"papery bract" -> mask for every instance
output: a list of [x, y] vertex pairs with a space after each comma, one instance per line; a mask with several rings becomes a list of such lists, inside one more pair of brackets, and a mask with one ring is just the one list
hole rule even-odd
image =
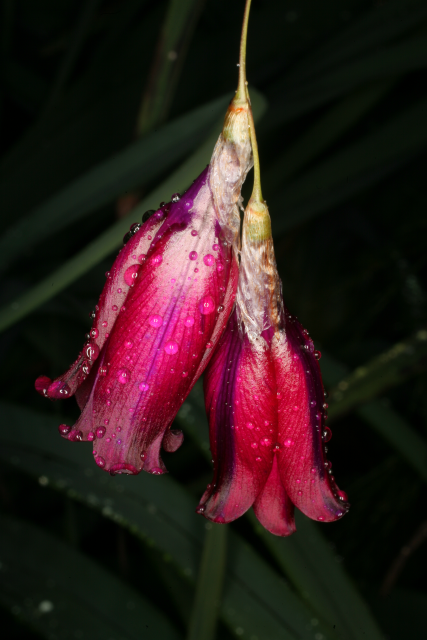
[[36, 390], [53, 399], [76, 395], [82, 414], [72, 429], [59, 431], [67, 439], [93, 441], [95, 460], [98, 466], [112, 473], [137, 473], [143, 469], [156, 474], [166, 471], [160, 456], [161, 446], [172, 452], [182, 441], [182, 436], [168, 430], [181, 404], [206, 366], [225, 326], [234, 302], [238, 277], [237, 248], [240, 216], [238, 209], [241, 187], [251, 164], [247, 109], [232, 103], [227, 113], [224, 129], [213, 152], [212, 161], [182, 197], [175, 193], [171, 202], [152, 214], [144, 224], [133, 227], [109, 274], [94, 315], [90, 337], [78, 359], [66, 374], [51, 383], [43, 375], [36, 383]]

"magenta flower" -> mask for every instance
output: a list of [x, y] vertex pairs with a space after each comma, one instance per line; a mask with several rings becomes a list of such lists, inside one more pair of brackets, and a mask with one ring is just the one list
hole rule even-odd
[[255, 162], [255, 182], [254, 193], [245, 212], [237, 302], [226, 329], [208, 366], [204, 378], [205, 402], [210, 424], [210, 440], [214, 463], [214, 479], [203, 495], [197, 511], [214, 522], [230, 522], [242, 515], [252, 506], [259, 521], [273, 534], [284, 536], [295, 532], [294, 505], [311, 518], [326, 522], [341, 518], [348, 511], [347, 495], [337, 487], [326, 452], [331, 433], [325, 422], [327, 408], [318, 360], [320, 353], [315, 351], [312, 340], [297, 320], [288, 313], [283, 304], [280, 282], [276, 267], [269, 214], [260, 192], [258, 160], [253, 135], [252, 140]]
[[60, 425], [61, 436], [73, 441], [86, 440], [93, 441], [95, 460], [98, 466], [112, 473], [138, 474], [142, 469], [158, 475], [166, 470], [160, 456], [161, 446], [168, 451], [175, 451], [182, 442], [183, 434], [169, 429], [180, 406], [207, 364], [225, 326], [234, 303], [238, 276], [236, 252], [240, 219], [238, 209], [241, 187], [251, 164], [247, 109], [234, 101], [228, 110], [223, 132], [216, 145], [211, 162], [181, 198], [177, 193], [171, 202], [143, 216], [149, 218], [141, 225], [133, 225], [107, 279], [95, 312], [90, 337], [79, 357], [67, 372], [53, 382], [43, 376], [36, 381], [36, 390], [53, 400], [75, 395], [82, 413], [74, 427]]

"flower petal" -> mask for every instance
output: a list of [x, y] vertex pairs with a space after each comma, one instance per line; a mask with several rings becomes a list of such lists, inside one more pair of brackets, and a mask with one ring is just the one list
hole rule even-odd
[[171, 453], [176, 451], [182, 444], [184, 439], [184, 435], [182, 431], [169, 429], [165, 433], [162, 442], [162, 448], [166, 451]]
[[86, 439], [88, 434], [105, 428], [105, 434], [94, 443], [94, 449], [104, 462], [103, 468], [108, 471], [116, 464], [129, 464], [138, 472], [143, 468], [152, 472], [154, 468], [164, 471], [160, 458], [160, 447], [164, 434], [201, 371], [201, 363], [207, 364], [229, 316], [237, 287], [238, 267], [231, 245], [226, 241], [218, 224], [206, 170], [181, 199], [171, 204], [169, 216], [153, 239], [144, 266], [121, 311], [105, 346], [105, 355], [94, 386], [93, 400], [88, 401], [76, 426]]
[[136, 277], [151, 243], [152, 238], [159, 227], [163, 223], [166, 213], [166, 208], [158, 210], [130, 239], [120, 251], [109, 273], [94, 314], [94, 323], [90, 333], [90, 338], [77, 359], [65, 373], [54, 381], [45, 389], [46, 376], [42, 376], [36, 380], [36, 391], [52, 399], [61, 399], [71, 397], [85, 380], [105, 343], [111, 331], [129, 292], [134, 285]]
[[278, 333], [273, 340], [272, 347], [277, 379], [279, 415], [278, 437], [280, 448], [278, 460], [282, 481], [292, 502], [308, 517], [321, 521], [333, 521], [343, 516], [349, 508], [345, 494], [339, 490], [330, 472], [330, 463], [326, 460], [323, 439], [325, 417], [324, 400], [324, 393], [319, 364], [314, 354], [314, 344], [299, 322], [286, 311], [285, 332]]
[[241, 516], [255, 501], [267, 479], [272, 465], [277, 431], [277, 411], [276, 388], [273, 364], [266, 343], [262, 337], [252, 344], [246, 335], [240, 333], [235, 310], [206, 372], [204, 382], [206, 409], [209, 417], [211, 450], [214, 461], [214, 479], [201, 499], [198, 509], [205, 517], [218, 522], [229, 522]]
[[253, 506], [255, 514], [260, 523], [269, 531], [273, 534], [279, 536], [288, 536], [296, 531], [294, 516], [294, 506], [287, 494], [281, 480], [278, 465], [277, 456], [275, 454], [271, 471], [267, 481], [257, 498]]

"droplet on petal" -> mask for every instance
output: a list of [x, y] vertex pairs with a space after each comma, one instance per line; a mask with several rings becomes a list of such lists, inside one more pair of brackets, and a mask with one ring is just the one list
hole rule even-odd
[[207, 315], [214, 312], [215, 310], [215, 303], [212, 297], [210, 296], [205, 296], [201, 301], [199, 305], [199, 309], [200, 311], [203, 315]]
[[124, 275], [124, 279], [127, 285], [132, 287], [135, 283], [136, 277], [137, 279], [139, 268], [140, 270], [140, 266], [139, 264], [136, 264], [132, 265], [125, 271]]
[[106, 432], [106, 428], [102, 426], [101, 426], [96, 429], [96, 437], [102, 439], [104, 436]]
[[149, 323], [152, 327], [156, 328], [160, 327], [163, 323], [163, 319], [162, 316], [156, 314], [149, 316]]
[[133, 345], [133, 341], [131, 339], [127, 339], [129, 340], [126, 340], [124, 344], [126, 349], [131, 349]]
[[159, 265], [162, 263], [163, 259], [162, 255], [158, 254], [160, 255], [157, 255], [152, 258], [152, 262], [153, 264], [158, 266]]
[[192, 199], [188, 197], [187, 196], [184, 200], [184, 205], [186, 209], [191, 209], [194, 203]]
[[249, 422], [247, 422], [246, 427], [249, 429], [253, 429], [254, 427], [253, 423]]
[[89, 430], [87, 437], [88, 441], [91, 441], [95, 440], [96, 436], [94, 432], [90, 431]]
[[90, 332], [90, 334], [91, 338], [96, 339], [99, 335], [99, 330], [96, 328], [92, 328]]
[[326, 426], [325, 426], [323, 430], [323, 440], [324, 442], [328, 442], [332, 437], [332, 432], [330, 428]]
[[142, 254], [138, 256], [138, 262], [141, 264], [145, 261], [146, 257], [146, 255], [144, 254]]
[[189, 259], [192, 260], [196, 260], [198, 256], [197, 252], [195, 251], [191, 251], [189, 254]]
[[106, 463], [105, 464], [105, 459], [101, 456], [97, 456], [95, 459], [96, 464], [101, 468], [104, 468]]
[[145, 383], [140, 383], [139, 385], [139, 389], [140, 391], [144, 391], [148, 390], [149, 386], [148, 384], [144, 382]]
[[165, 352], [170, 355], [177, 353], [178, 349], [178, 344], [174, 341], [169, 341], [165, 344], [164, 348]]
[[65, 424], [61, 424], [60, 426], [59, 424], [58, 430], [61, 436], [65, 436], [68, 435], [71, 430], [71, 426]]
[[215, 263], [215, 259], [213, 255], [209, 254], [208, 254], [204, 256], [203, 260], [205, 265], [207, 266], [211, 266]]
[[292, 446], [294, 443], [294, 441], [293, 441], [289, 438], [284, 441], [284, 446], [288, 447], [288, 448]]
[[184, 321], [185, 326], [189, 327], [193, 326], [195, 321], [193, 317], [192, 316], [188, 316]]
[[215, 252], [219, 251], [220, 248], [218, 244], [214, 244], [212, 247], [213, 251], [217, 251]]
[[122, 384], [126, 384], [130, 379], [130, 372], [127, 368], [122, 368], [118, 370], [117, 374], [118, 382]]
[[198, 235], [198, 233], [194, 228], [191, 232], [191, 235], [194, 237]]
[[47, 397], [47, 391], [49, 387], [52, 383], [52, 381], [49, 377], [45, 376], [40, 376], [36, 379], [35, 384], [35, 388], [38, 393], [43, 396]]

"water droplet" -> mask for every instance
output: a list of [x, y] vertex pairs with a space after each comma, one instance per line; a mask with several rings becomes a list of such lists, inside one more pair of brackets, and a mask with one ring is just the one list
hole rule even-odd
[[147, 221], [155, 212], [155, 210], [148, 210], [143, 214], [142, 219], [142, 221], [143, 223]]
[[201, 301], [199, 305], [199, 309], [200, 311], [203, 315], [207, 315], [214, 312], [215, 310], [215, 303], [212, 297], [210, 296], [205, 296]]
[[108, 370], [106, 366], [101, 366], [99, 369], [99, 375], [105, 377], [107, 374]]
[[140, 383], [139, 386], [139, 390], [141, 391], [145, 391], [149, 389], [149, 385], [148, 384], [144, 382], [145, 383]]
[[83, 435], [82, 431], [76, 429], [72, 429], [68, 435], [68, 439], [71, 441], [82, 441], [83, 437]]
[[325, 470], [326, 469], [328, 470], [331, 469], [332, 465], [333, 464], [329, 461], [327, 459], [324, 463]]
[[149, 472], [154, 475], [160, 475], [164, 472], [159, 467], [155, 467], [151, 469], [150, 468]]
[[169, 341], [165, 344], [164, 349], [164, 350], [167, 354], [172, 355], [178, 352], [178, 344], [174, 341]]
[[99, 335], [99, 330], [96, 328], [92, 328], [90, 332], [90, 334], [91, 338], [96, 339]]
[[208, 254], [204, 256], [203, 260], [205, 265], [207, 266], [211, 266], [215, 264], [215, 259], [213, 255], [209, 254]]
[[110, 277], [110, 272], [108, 271], [106, 272], [105, 273], [105, 277], [108, 278]]
[[181, 198], [181, 194], [179, 193], [174, 193], [171, 197], [171, 202], [175, 203], [179, 201]]
[[252, 448], [254, 449], [258, 448], [258, 443], [256, 442], [252, 442], [251, 445]]
[[247, 421], [246, 426], [249, 429], [253, 429], [254, 427], [253, 423], [249, 422], [248, 423]]
[[220, 263], [218, 263], [216, 268], [219, 273], [223, 271], [224, 270], [224, 266]]
[[267, 446], [271, 445], [271, 440], [268, 438], [263, 438], [261, 441], [261, 445], [263, 446]]
[[199, 505], [196, 510], [196, 513], [201, 514], [203, 514], [205, 511], [205, 506], [203, 505]]
[[127, 339], [129, 340], [126, 340], [124, 344], [126, 349], [131, 349], [133, 345], [133, 341], [131, 339]]
[[198, 273], [199, 271], [198, 267], [197, 269], [196, 267], [194, 270], [195, 273]]
[[282, 394], [279, 390], [279, 392], [276, 393], [278, 394], [276, 394], [278, 399], [281, 399], [282, 398]]
[[311, 473], [314, 474], [316, 474], [316, 468], [314, 467], [311, 468]]
[[284, 441], [284, 446], [288, 448], [292, 446], [293, 446], [294, 442], [291, 438], [289, 438]]
[[324, 442], [328, 442], [332, 437], [332, 432], [330, 428], [326, 426], [325, 425], [323, 432], [322, 437], [323, 435], [323, 440]]
[[58, 430], [62, 437], [68, 435], [71, 430], [71, 426], [65, 424], [61, 424], [60, 426], [59, 424]]
[[217, 251], [215, 252], [219, 251], [220, 248], [218, 244], [214, 244], [212, 247], [213, 251]]
[[101, 426], [96, 429], [96, 437], [101, 439], [105, 436], [106, 430], [106, 428], [102, 426]]
[[138, 256], [138, 262], [141, 264], [145, 261], [146, 257], [146, 255], [144, 254], [142, 254]]
[[344, 502], [348, 502], [348, 496], [345, 491], [339, 490], [337, 491], [339, 499]]
[[120, 384], [126, 384], [130, 379], [130, 371], [126, 368], [122, 368], [118, 370], [117, 374], [117, 378]]
[[293, 409], [294, 411], [298, 411], [299, 409], [299, 407], [298, 406], [294, 406]]
[[184, 322], [185, 326], [189, 327], [193, 326], [195, 321], [193, 317], [189, 316], [184, 320]]
[[104, 468], [106, 463], [105, 464], [105, 459], [101, 456], [96, 456], [95, 459], [96, 464], [101, 468]]
[[211, 349], [213, 347], [213, 343], [209, 341], [206, 345], [206, 347], [207, 349]]
[[188, 376], [188, 372], [184, 371], [182, 373], [182, 377], [186, 377]]
[[136, 278], [137, 278], [139, 269], [140, 269], [140, 265], [139, 264], [135, 264], [133, 265], [132, 265], [125, 271], [124, 276], [124, 280], [128, 286], [134, 286]]
[[315, 350], [314, 353], [315, 358], [318, 360], [320, 360], [321, 356], [321, 352], [319, 350]]
[[118, 307], [117, 305], [113, 305], [112, 308], [112, 310], [116, 312], [117, 310], [118, 312]]
[[149, 323], [152, 327], [156, 328], [160, 327], [163, 323], [163, 319], [162, 316], [156, 314], [149, 316]]
[[158, 254], [160, 255], [157, 255], [152, 258], [152, 262], [153, 264], [158, 266], [159, 265], [162, 263], [163, 259], [162, 255]]
[[189, 259], [192, 260], [196, 260], [198, 256], [197, 252], [195, 251], [191, 251], [189, 254]]
[[325, 520], [324, 516], [318, 516], [317, 520], [319, 521], [323, 521]]

